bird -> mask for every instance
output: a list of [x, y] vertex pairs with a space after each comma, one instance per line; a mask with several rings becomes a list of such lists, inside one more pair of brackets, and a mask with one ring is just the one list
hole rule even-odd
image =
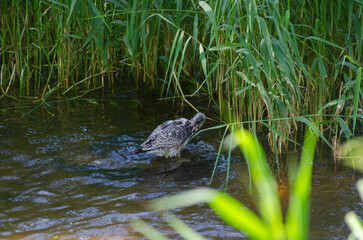
[[199, 111], [194, 117], [189, 120], [184, 118], [178, 118], [174, 120], [169, 120], [164, 122], [153, 130], [149, 137], [137, 148], [133, 152], [134, 154], [143, 153], [149, 153], [155, 156], [168, 158], [181, 156], [181, 152], [189, 141], [201, 128], [205, 122], [205, 115]]

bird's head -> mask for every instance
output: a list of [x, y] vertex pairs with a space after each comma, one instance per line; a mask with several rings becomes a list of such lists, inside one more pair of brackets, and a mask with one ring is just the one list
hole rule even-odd
[[205, 120], [205, 115], [203, 113], [199, 112], [191, 119], [191, 121], [193, 128], [193, 133], [195, 133], [200, 130], [203, 125], [204, 124], [206, 119]]

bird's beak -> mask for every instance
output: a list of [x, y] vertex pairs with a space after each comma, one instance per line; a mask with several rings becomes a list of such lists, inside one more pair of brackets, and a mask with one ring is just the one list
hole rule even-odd
[[198, 124], [192, 127], [194, 128], [191, 130], [195, 133], [200, 129], [201, 125], [202, 124]]

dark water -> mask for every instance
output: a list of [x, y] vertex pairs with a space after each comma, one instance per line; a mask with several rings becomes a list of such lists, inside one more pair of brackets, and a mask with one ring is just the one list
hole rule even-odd
[[[47, 109], [53, 116], [43, 108], [37, 109], [30, 115], [20, 120], [20, 116], [30, 110], [3, 103], [0, 118], [0, 239], [42, 239], [58, 236], [62, 239], [89, 239], [93, 238], [112, 239], [144, 239], [129, 225], [129, 220], [134, 217], [139, 217], [172, 238], [179, 238], [158, 214], [149, 211], [145, 204], [151, 200], [208, 184], [217, 154], [221, 132], [216, 131], [204, 132], [192, 140], [182, 154], [184, 161], [173, 161], [152, 157], [144, 154], [134, 156], [126, 154], [143, 141], [154, 127], [166, 120], [182, 116], [190, 118], [195, 113], [189, 110], [182, 111], [168, 103], [157, 101], [132, 101], [137, 98], [131, 93], [123, 93], [94, 104], [81, 100], [68, 102], [52, 103]], [[310, 233], [311, 239], [345, 239], [350, 232], [342, 219], [347, 211], [354, 211], [363, 217], [363, 209], [354, 184], [360, 175], [339, 165], [335, 171], [332, 156], [322, 151], [315, 160], [313, 182]], [[209, 239], [244, 239], [244, 235], [225, 224], [205, 204], [192, 207], [180, 209], [173, 212], [189, 225]], [[248, 175], [245, 163], [238, 157], [234, 157], [232, 161], [227, 192], [234, 196], [248, 206], [253, 207], [253, 202], [247, 194]], [[211, 187], [224, 189], [228, 163], [226, 157], [222, 155], [217, 168], [217, 174]], [[283, 175], [279, 184], [279, 191], [285, 210], [288, 196], [287, 181]], [[214, 116], [201, 107], [208, 117]], [[218, 124], [210, 121], [209, 126]]]

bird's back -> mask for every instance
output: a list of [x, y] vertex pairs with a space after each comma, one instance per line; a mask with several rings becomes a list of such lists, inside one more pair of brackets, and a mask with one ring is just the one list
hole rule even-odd
[[182, 144], [184, 142], [188, 139], [192, 131], [192, 127], [190, 121], [184, 118], [179, 118], [179, 119], [167, 121], [160, 125], [153, 131], [149, 137], [141, 146], [144, 148], [156, 148], [173, 146]]
[[185, 146], [188, 142], [193, 136], [201, 127], [204, 123], [205, 117], [203, 113], [198, 113], [190, 120], [183, 118], [179, 118], [174, 120], [170, 120], [163, 123], [156, 128], [150, 135], [145, 142], [141, 144], [138, 148], [133, 151], [133, 153], [138, 153], [147, 152], [157, 156], [166, 157], [180, 156], [181, 151], [183, 150]]

